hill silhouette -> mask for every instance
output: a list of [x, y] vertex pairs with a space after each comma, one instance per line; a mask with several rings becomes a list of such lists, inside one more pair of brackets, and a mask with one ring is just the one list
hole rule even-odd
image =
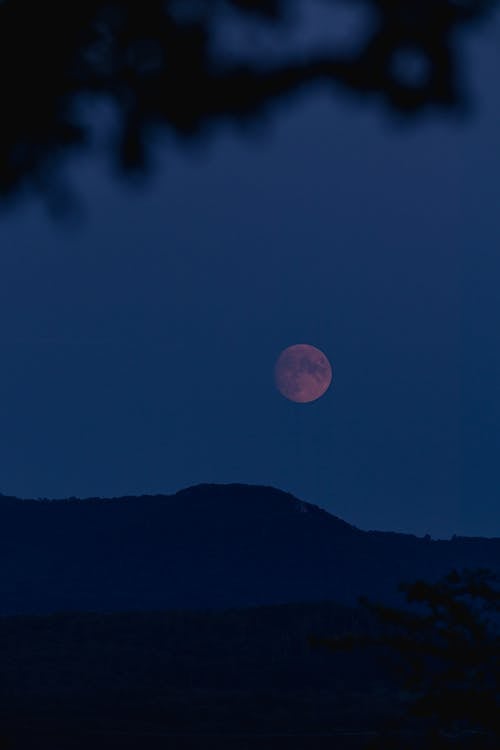
[[327, 601], [353, 605], [361, 594], [391, 603], [400, 580], [436, 580], [455, 568], [488, 568], [500, 574], [500, 539], [467, 538], [461, 537], [446, 541], [395, 533], [362, 531], [319, 508], [274, 488], [242, 485], [200, 485], [169, 496], [126, 497], [113, 499], [24, 500], [0, 496], [0, 615], [81, 611], [109, 612], [178, 609], [210, 609]]

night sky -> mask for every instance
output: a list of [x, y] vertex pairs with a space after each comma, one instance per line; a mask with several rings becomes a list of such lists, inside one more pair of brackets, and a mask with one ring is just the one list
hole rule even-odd
[[[318, 90], [279, 107], [255, 132], [243, 133], [222, 126], [194, 149], [159, 140], [157, 169], [150, 180], [130, 187], [113, 176], [99, 153], [72, 160], [67, 176], [80, 195], [83, 215], [75, 222], [55, 222], [35, 199], [24, 200], [2, 215], [0, 227], [0, 492], [26, 497], [103, 496], [171, 492], [199, 482], [242, 482], [276, 485], [361, 527], [447, 537], [456, 534], [500, 536], [498, 488], [500, 277], [498, 24], [470, 36], [466, 61], [474, 108], [466, 118], [433, 115], [403, 124], [373, 102]], [[284, 346], [306, 342], [323, 349], [333, 365], [333, 385], [322, 399], [305, 405], [288, 402], [277, 392], [273, 380], [274, 361]], [[101, 111], [94, 116], [102, 137], [108, 113]]]

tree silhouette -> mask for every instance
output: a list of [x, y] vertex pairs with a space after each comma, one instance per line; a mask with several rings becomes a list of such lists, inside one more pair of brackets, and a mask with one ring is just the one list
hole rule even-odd
[[434, 737], [437, 746], [439, 736], [457, 736], [474, 742], [473, 747], [500, 747], [500, 595], [499, 580], [490, 572], [482, 570], [460, 572], [455, 571], [437, 583], [418, 582], [401, 585], [400, 590], [405, 593], [410, 608], [396, 609], [362, 600], [364, 605], [375, 615], [380, 631], [376, 635], [318, 640], [312, 642], [336, 650], [360, 646], [381, 647], [386, 657], [392, 657], [391, 662], [409, 695], [410, 715], [421, 720]]
[[[116, 116], [116, 130], [110, 146], [113, 158], [124, 172], [144, 171], [151, 162], [151, 133], [165, 128], [182, 138], [196, 138], [217, 121], [248, 122], [265, 113], [277, 101], [318, 82], [377, 99], [392, 112], [413, 115], [434, 109], [457, 110], [467, 101], [460, 74], [458, 30], [486, 18], [498, 0], [351, 0], [366, 21], [349, 50], [339, 51], [334, 44], [298, 54], [291, 49], [278, 60], [257, 49], [251, 60], [228, 56], [223, 40], [225, 23], [244, 27], [257, 21], [286, 35], [292, 27], [294, 0], [148, 0], [147, 4], [124, 0], [74, 0], [70, 4], [50, 0], [4, 0], [0, 4], [0, 68], [2, 99], [0, 154], [0, 193], [6, 198], [34, 188], [46, 192], [57, 192], [57, 174], [61, 161], [76, 148], [84, 149], [90, 142], [90, 128], [83, 115], [82, 106], [102, 98], [111, 105]], [[346, 0], [330, 0], [336, 8]]]

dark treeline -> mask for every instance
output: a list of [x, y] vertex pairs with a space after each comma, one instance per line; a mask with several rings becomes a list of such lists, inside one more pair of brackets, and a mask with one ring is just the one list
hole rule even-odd
[[130, 738], [147, 732], [153, 735], [269, 735], [273, 734], [314, 736], [345, 730], [362, 732], [381, 723], [395, 711], [394, 688], [385, 681], [378, 664], [368, 655], [329, 655], [310, 648], [309, 639], [312, 633], [320, 636], [364, 632], [371, 627], [372, 617], [362, 610], [328, 603], [313, 605], [289, 605], [220, 612], [184, 612], [113, 614], [63, 614], [44, 617], [16, 617], [0, 619], [0, 723], [16, 742], [15, 747], [24, 747], [22, 738], [62, 733], [84, 736], [93, 732], [92, 747], [108, 746], [109, 734], [124, 732]]
[[[360, 0], [350, 3], [350, 10], [360, 14], [359, 31], [348, 48], [340, 50], [334, 43], [299, 54], [291, 48], [278, 58], [267, 56], [257, 43], [253, 59], [239, 59], [224, 52], [224, 31], [228, 23], [243, 30], [251, 23], [279, 31], [283, 39], [293, 28], [295, 2], [291, 0], [150, 0], [146, 4], [124, 0], [76, 0], [68, 4], [47, 0], [5, 0], [0, 5], [0, 70], [2, 97], [2, 118], [0, 128], [0, 191], [5, 199], [31, 187], [57, 198], [63, 195], [57, 179], [59, 163], [76, 148], [83, 149], [92, 141], [82, 105], [104, 100], [112, 106], [117, 123], [109, 146], [114, 162], [125, 172], [145, 171], [151, 163], [151, 134], [164, 128], [185, 139], [199, 138], [214, 122], [227, 121], [246, 124], [263, 115], [281, 99], [318, 83], [375, 98], [393, 112], [411, 115], [436, 109], [453, 110], [462, 109], [468, 98], [464, 89], [459, 31], [487, 18], [497, 0]], [[345, 1], [331, 0], [332, 7], [345, 8]]]
[[[204, 740], [197, 747], [275, 747], [317, 748], [327, 746], [327, 737], [336, 748], [374, 748], [389, 750], [498, 748], [499, 640], [497, 613], [500, 591], [484, 573], [453, 573], [438, 584], [415, 583], [405, 587], [412, 610], [375, 605], [355, 608], [329, 603], [255, 608], [229, 611], [98, 614], [59, 614], [42, 617], [0, 618], [0, 721], [18, 749], [44, 746], [39, 737], [62, 736], [61, 746], [52, 738], [46, 747], [72, 747], [67, 738], [88, 738], [83, 747], [115, 747], [110, 741], [142, 741], [141, 746], [153, 747], [163, 737], [167, 748], [190, 747], [197, 737]], [[274, 744], [259, 744], [264, 737], [274, 738]], [[323, 643], [334, 649], [316, 648]]]

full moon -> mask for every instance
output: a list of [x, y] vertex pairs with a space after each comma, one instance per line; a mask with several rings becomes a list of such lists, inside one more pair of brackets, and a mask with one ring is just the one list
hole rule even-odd
[[328, 359], [322, 351], [310, 344], [295, 344], [282, 351], [277, 360], [274, 371], [276, 385], [281, 394], [289, 400], [299, 403], [307, 403], [317, 400], [326, 392], [332, 382], [332, 369]]

